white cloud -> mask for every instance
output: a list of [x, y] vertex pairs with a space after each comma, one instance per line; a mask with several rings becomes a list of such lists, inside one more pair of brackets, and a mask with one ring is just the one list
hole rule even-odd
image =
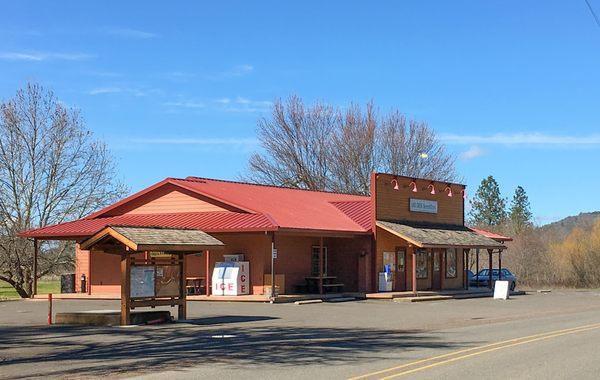
[[138, 97], [148, 96], [152, 93], [159, 93], [159, 91], [154, 89], [141, 89], [137, 88], [127, 87], [111, 86], [113, 87], [101, 87], [92, 89], [86, 93], [93, 96], [95, 95], [114, 94], [125, 94]]
[[242, 65], [237, 65], [227, 70], [214, 74], [205, 75], [205, 79], [211, 80], [215, 80], [217, 81], [236, 77], [240, 77], [248, 75], [254, 71], [254, 66], [247, 64], [240, 64]]
[[485, 154], [485, 150], [484, 150], [478, 146], [474, 145], [476, 146], [472, 146], [467, 150], [461, 153], [460, 156], [461, 159], [466, 161], [469, 160], [479, 157]]
[[0, 52], [0, 59], [4, 60], [21, 61], [29, 61], [36, 62], [50, 60], [54, 60], [77, 61], [93, 58], [93, 56], [89, 54], [81, 53], [68, 53], [46, 52]]
[[465, 144], [463, 145], [476, 144], [523, 145], [569, 146], [578, 145], [600, 145], [600, 134], [593, 134], [585, 136], [556, 135], [552, 135], [541, 133], [524, 133], [506, 134], [500, 133], [491, 135], [470, 135], [444, 134], [440, 135], [440, 140], [448, 144]]
[[205, 108], [206, 106], [203, 102], [191, 100], [187, 101], [177, 101], [167, 102], [163, 103], [163, 105], [168, 107], [187, 108]]
[[230, 76], [242, 76], [251, 73], [254, 69], [255, 68], [251, 65], [245, 64], [241, 65], [236, 66], [229, 71]]
[[273, 102], [266, 100], [254, 100], [247, 98], [238, 96], [234, 99], [225, 97], [213, 101], [219, 105], [219, 109], [223, 110], [227, 112], [263, 112], [268, 110], [272, 106]]
[[112, 27], [110, 28], [105, 28], [104, 31], [107, 34], [114, 36], [133, 39], [148, 39], [158, 37], [158, 34], [150, 32], [139, 30], [128, 28], [118, 28]]

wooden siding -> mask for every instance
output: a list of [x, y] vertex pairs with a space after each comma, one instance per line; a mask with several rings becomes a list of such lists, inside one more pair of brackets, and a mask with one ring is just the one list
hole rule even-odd
[[[324, 237], [324, 243], [328, 248], [328, 273], [338, 277], [338, 282], [345, 283], [344, 291], [368, 290], [368, 286], [370, 265], [368, 265], [371, 238], [365, 235], [352, 238]], [[271, 234], [259, 233], [216, 233], [212, 236], [226, 243], [224, 249], [210, 251], [210, 269], [214, 268], [215, 262], [223, 260], [223, 255], [243, 253], [246, 261], [250, 261], [250, 282], [251, 294], [264, 294], [264, 276], [270, 273]], [[285, 294], [295, 293], [295, 285], [305, 284], [305, 277], [311, 275], [311, 257], [312, 247], [319, 244], [319, 236], [296, 236], [276, 233], [275, 243], [278, 250], [278, 257], [275, 261], [275, 274], [284, 277], [285, 287], [280, 293]], [[94, 251], [92, 255], [93, 264], [92, 273], [92, 294], [120, 293], [119, 255], [112, 255]], [[205, 254], [186, 256], [187, 276], [206, 277]], [[88, 251], [77, 250], [77, 267], [87, 268]]]
[[[416, 179], [417, 192], [411, 191], [410, 185], [412, 179], [404, 177], [398, 177], [388, 174], [376, 174], [375, 187], [376, 219], [390, 221], [405, 221], [460, 225], [464, 225], [464, 199], [460, 191], [464, 190], [464, 185], [450, 184], [454, 196], [448, 197], [444, 190], [448, 184], [442, 182], [433, 182], [437, 193], [433, 196], [428, 188], [432, 181]], [[409, 208], [410, 198], [437, 201], [438, 205], [438, 212], [434, 214], [419, 212], [411, 212]], [[396, 178], [399, 189], [395, 190], [392, 182]]]
[[85, 273], [87, 283], [89, 287], [89, 251], [79, 249], [79, 244], [76, 244], [75, 251], [76, 252], [75, 259], [75, 290], [77, 293], [81, 293], [81, 276]]
[[[378, 227], [377, 233], [376, 252], [376, 275], [383, 270], [383, 252], [396, 252], [397, 247], [403, 247], [407, 249], [407, 253], [413, 252], [406, 248], [410, 245], [404, 240]], [[457, 274], [456, 278], [449, 279], [445, 277], [445, 266], [443, 260], [439, 262], [442, 266], [442, 289], [461, 289], [463, 286], [463, 259], [462, 248], [457, 248]], [[431, 249], [427, 249], [428, 255], [428, 277], [424, 279], [417, 279], [417, 290], [427, 290], [432, 288], [432, 266]], [[407, 269], [407, 278], [406, 282], [407, 286], [406, 290], [409, 291], [412, 289], [412, 266], [413, 254], [407, 254], [407, 259], [406, 263]], [[443, 252], [446, 249], [438, 249]]]
[[156, 189], [143, 196], [114, 209], [107, 213], [105, 216], [110, 216], [126, 214], [151, 214], [165, 213], [198, 212], [233, 211], [239, 211], [238, 209], [209, 198], [205, 197], [173, 185], [169, 184]]
[[166, 213], [189, 212], [202, 212], [227, 211], [227, 210], [214, 204], [208, 202], [186, 194], [180, 191], [174, 190], [135, 208], [125, 213], [128, 214], [149, 214]]

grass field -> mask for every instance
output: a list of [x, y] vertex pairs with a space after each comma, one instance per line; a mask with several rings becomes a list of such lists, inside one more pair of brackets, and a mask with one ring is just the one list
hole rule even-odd
[[[60, 293], [60, 280], [56, 279], [57, 280], [38, 280], [38, 294]], [[11, 299], [20, 298], [19, 296], [12, 286], [0, 280], [0, 300], [5, 299]]]

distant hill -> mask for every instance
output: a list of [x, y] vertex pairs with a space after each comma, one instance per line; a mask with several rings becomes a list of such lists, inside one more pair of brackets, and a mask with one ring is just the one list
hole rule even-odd
[[563, 239], [575, 228], [580, 228], [584, 230], [591, 230], [593, 225], [600, 216], [600, 211], [596, 211], [594, 212], [584, 213], [574, 216], [570, 216], [558, 221], [540, 227], [540, 230], [547, 233], [554, 238]]

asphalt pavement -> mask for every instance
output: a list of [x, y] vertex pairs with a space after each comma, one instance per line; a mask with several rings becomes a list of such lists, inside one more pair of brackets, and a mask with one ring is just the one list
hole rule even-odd
[[[308, 305], [189, 302], [187, 322], [157, 326], [101, 327], [45, 326], [47, 306], [45, 301], [20, 301], [0, 302], [0, 378], [25, 378], [37, 376], [69, 378], [109, 377], [255, 379], [373, 379], [377, 378], [458, 379], [483, 376], [490, 379], [525, 378], [598, 378], [600, 373], [600, 351], [597, 347], [600, 336], [600, 291], [554, 291], [549, 294], [531, 294], [504, 301], [488, 299], [453, 300], [419, 303], [396, 303], [389, 301], [365, 301]], [[56, 301], [54, 311], [118, 309], [117, 301], [69, 301]]]

